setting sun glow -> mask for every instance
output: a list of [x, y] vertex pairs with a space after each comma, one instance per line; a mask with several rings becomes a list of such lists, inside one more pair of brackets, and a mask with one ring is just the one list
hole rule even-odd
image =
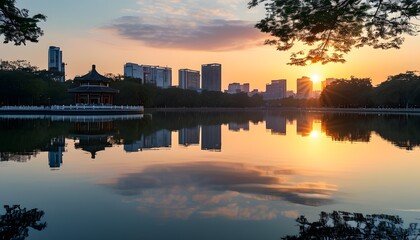
[[317, 83], [320, 82], [320, 76], [317, 74], [313, 74], [311, 77], [311, 79], [313, 83]]

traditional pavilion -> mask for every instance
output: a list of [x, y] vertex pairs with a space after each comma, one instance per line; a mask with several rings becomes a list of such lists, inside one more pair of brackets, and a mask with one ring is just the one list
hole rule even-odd
[[79, 86], [75, 88], [69, 89], [68, 92], [75, 94], [75, 104], [103, 104], [112, 105], [114, 101], [114, 97], [119, 91], [115, 89], [109, 87], [110, 79], [103, 76], [96, 71], [96, 66], [92, 64], [92, 70], [84, 76], [74, 78], [74, 82], [79, 83]]

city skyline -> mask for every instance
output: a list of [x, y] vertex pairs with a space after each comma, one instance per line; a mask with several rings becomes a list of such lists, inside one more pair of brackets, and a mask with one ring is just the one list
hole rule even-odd
[[[412, 70], [417, 70], [420, 59], [418, 37], [406, 36], [406, 40], [400, 50], [375, 50], [370, 48], [354, 49], [347, 55], [345, 64], [316, 64], [305, 67], [287, 66], [290, 52], [278, 52], [272, 47], [262, 45], [267, 36], [252, 27], [265, 14], [262, 8], [247, 9], [247, 1], [235, 0], [221, 2], [187, 1], [166, 2], [162, 1], [142, 1], [126, 0], [104, 4], [97, 0], [63, 3], [53, 5], [46, 0], [34, 2], [23, 0], [16, 3], [20, 7], [28, 8], [31, 15], [39, 12], [48, 16], [47, 21], [41, 25], [45, 32], [39, 43], [29, 43], [25, 46], [16, 47], [10, 44], [1, 45], [2, 59], [7, 60], [24, 59], [41, 68], [47, 68], [44, 51], [50, 46], [59, 46], [65, 53], [67, 80], [87, 71], [87, 66], [94, 64], [109, 73], [122, 74], [121, 66], [127, 62], [146, 62], [154, 65], [171, 66], [175, 69], [188, 68], [199, 70], [201, 63], [216, 62], [224, 65], [222, 89], [226, 89], [230, 82], [249, 83], [255, 88], [264, 89], [266, 83], [271, 79], [285, 78], [294, 80], [301, 76], [310, 76], [317, 74], [323, 79], [333, 77], [337, 78], [362, 77], [371, 77], [374, 85], [386, 80], [388, 76]], [[205, 31], [213, 37], [206, 39], [200, 32]], [[148, 23], [155, 30], [149, 33], [145, 27]], [[74, 19], [74, 13], [78, 11], [80, 18]], [[192, 21], [198, 22], [196, 26], [187, 23]], [[295, 86], [289, 82], [290, 89], [295, 90]], [[92, 14], [91, 8], [95, 8], [95, 14]], [[319, 83], [314, 89], [321, 89]], [[178, 79], [176, 71], [173, 78]], [[163, 37], [159, 38], [159, 32]]]
[[[222, 78], [221, 64], [217, 63], [201, 64], [201, 71], [184, 68], [178, 70], [178, 85], [174, 85], [172, 79], [172, 68], [168, 66], [164, 67], [156, 65], [149, 65], [126, 62], [123, 67], [123, 76], [128, 77], [142, 79], [142, 83], [152, 83], [159, 87], [164, 88], [177, 87], [182, 89], [219, 91], [231, 94], [243, 92], [244, 93], [250, 93], [250, 83], [245, 83], [241, 84], [236, 82], [228, 83], [227, 89], [222, 89]], [[262, 94], [265, 100], [269, 100], [282, 99], [288, 97], [287, 92], [290, 91], [295, 97], [303, 99], [316, 98], [320, 97], [314, 93], [320, 92], [334, 81], [341, 79], [336, 78], [329, 78], [321, 79], [317, 73], [311, 77], [304, 76], [297, 78], [296, 93], [287, 87], [287, 79], [273, 80], [266, 84], [266, 90], [252, 89], [258, 93]], [[64, 72], [65, 65], [62, 60], [62, 52], [59, 47], [54, 46], [50, 46], [48, 52], [48, 71], [55, 71]], [[75, 79], [80, 77], [76, 75]], [[64, 81], [62, 78], [60, 81]]]

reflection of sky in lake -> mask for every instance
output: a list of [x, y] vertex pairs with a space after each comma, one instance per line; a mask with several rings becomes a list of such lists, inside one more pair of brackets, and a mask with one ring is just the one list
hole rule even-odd
[[281, 212], [274, 207], [266, 205], [266, 201], [278, 201], [283, 200], [293, 203], [312, 206], [328, 205], [333, 202], [331, 195], [335, 190], [333, 186], [320, 183], [295, 183], [289, 182], [288, 176], [297, 175], [290, 169], [280, 169], [260, 168], [238, 163], [204, 162], [193, 162], [189, 163], [157, 165], [145, 168], [142, 172], [125, 175], [108, 185], [122, 195], [136, 196], [141, 211], [159, 213], [165, 217], [186, 217], [195, 214], [206, 217], [213, 217], [220, 216], [229, 218], [262, 220], [275, 218]]
[[[124, 235], [128, 239], [277, 239], [286, 234], [297, 232], [293, 219], [302, 214], [314, 220], [321, 211], [345, 210], [350, 212], [398, 214], [408, 223], [419, 217], [420, 194], [417, 188], [420, 150], [416, 145], [417, 119], [401, 119], [394, 117], [387, 122], [380, 118], [312, 115], [296, 114], [291, 116], [278, 113], [271, 113], [239, 121], [227, 120], [213, 121], [209, 116], [193, 122], [191, 117], [154, 116], [149, 125], [138, 121], [88, 125], [91, 133], [84, 132], [86, 125], [47, 122], [25, 124], [9, 122], [0, 126], [1, 135], [0, 190], [0, 204], [20, 204], [24, 207], [43, 209], [48, 226], [43, 232], [30, 232], [34, 239], [119, 239]], [[166, 121], [167, 125], [163, 129], [154, 123]], [[36, 147], [36, 154], [30, 154], [32, 145]], [[204, 122], [210, 126], [202, 132]]]

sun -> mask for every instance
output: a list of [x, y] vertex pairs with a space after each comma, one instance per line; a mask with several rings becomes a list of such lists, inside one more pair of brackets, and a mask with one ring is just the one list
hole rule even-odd
[[312, 82], [315, 83], [316, 83], [320, 82], [320, 76], [317, 74], [312, 74], [311, 77]]

